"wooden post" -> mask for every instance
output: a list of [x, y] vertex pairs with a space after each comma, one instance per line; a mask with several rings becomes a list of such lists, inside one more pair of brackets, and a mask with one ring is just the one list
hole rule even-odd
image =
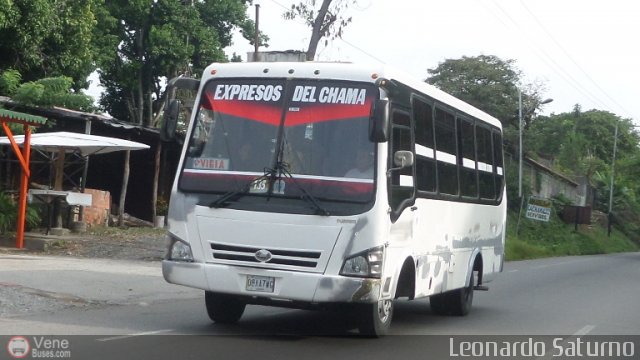
[[125, 202], [128, 184], [130, 168], [130, 150], [125, 150], [125, 159], [123, 173], [123, 178], [121, 192], [119, 201], [118, 218], [118, 226], [124, 226], [124, 218]]
[[158, 215], [157, 212], [158, 189], [159, 185], [160, 164], [162, 149], [162, 141], [159, 140], [157, 143], [154, 162], [154, 177], [152, 187], [152, 220]]
[[21, 180], [17, 219], [16, 242], [16, 248], [20, 249], [24, 248], [24, 237], [26, 217], [27, 197], [29, 179], [30, 175], [29, 171], [30, 151], [30, 143], [31, 131], [29, 125], [24, 125], [24, 142], [22, 151], [23, 165]]
[[[65, 151], [62, 147], [58, 152], [57, 158], [55, 160], [55, 173], [54, 190], [60, 191], [63, 190], [64, 174]], [[57, 197], [52, 201], [54, 201], [54, 205], [55, 223], [54, 227], [59, 229], [63, 227], [62, 214], [62, 200]]]

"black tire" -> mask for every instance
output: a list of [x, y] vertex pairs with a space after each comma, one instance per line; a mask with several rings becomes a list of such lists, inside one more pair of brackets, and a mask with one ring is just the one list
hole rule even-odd
[[470, 311], [472, 306], [474, 289], [473, 291], [474, 283], [473, 271], [468, 286], [464, 288], [455, 290], [451, 292], [450, 307], [451, 305], [450, 311], [452, 315], [459, 316], [466, 316]]
[[432, 312], [438, 315], [443, 315], [466, 316], [470, 311], [472, 306], [473, 298], [474, 277], [472, 272], [468, 287], [463, 288], [431, 296], [430, 301]]
[[439, 294], [430, 296], [430, 303], [431, 309], [434, 314], [441, 315], [449, 315], [450, 312], [448, 296], [448, 293]]
[[247, 304], [243, 302], [236, 297], [229, 295], [205, 291], [205, 302], [208, 315], [210, 319], [216, 323], [225, 324], [232, 324], [237, 322], [242, 316]]
[[392, 299], [387, 299], [371, 304], [360, 304], [358, 307], [358, 316], [359, 330], [361, 335], [371, 337], [380, 337], [388, 334], [393, 316], [394, 308], [394, 303]]

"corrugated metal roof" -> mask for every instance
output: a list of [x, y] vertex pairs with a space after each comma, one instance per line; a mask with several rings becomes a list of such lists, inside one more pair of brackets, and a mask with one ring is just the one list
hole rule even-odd
[[3, 120], [13, 122], [20, 123], [37, 126], [46, 124], [47, 120], [45, 117], [38, 116], [19, 112], [4, 109], [0, 109], [0, 117]]

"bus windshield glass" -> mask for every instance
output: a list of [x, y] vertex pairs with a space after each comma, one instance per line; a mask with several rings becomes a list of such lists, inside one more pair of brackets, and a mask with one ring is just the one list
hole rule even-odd
[[[368, 137], [370, 111], [373, 101], [380, 95], [374, 84], [348, 81], [326, 80], [232, 78], [212, 80], [205, 86], [196, 115], [179, 184], [180, 190], [186, 192], [221, 194], [241, 189], [247, 184], [247, 195], [266, 195], [270, 197], [299, 198], [304, 194], [325, 201], [368, 202], [373, 200], [375, 159], [375, 145]], [[272, 185], [264, 175], [276, 171], [278, 180]], [[262, 176], [263, 180], [252, 183]]]

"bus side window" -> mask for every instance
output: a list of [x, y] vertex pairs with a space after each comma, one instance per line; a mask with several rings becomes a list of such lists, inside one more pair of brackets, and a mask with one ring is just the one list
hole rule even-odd
[[496, 194], [498, 199], [500, 199], [502, 195], [503, 191], [505, 174], [504, 175], [503, 156], [503, 149], [502, 136], [498, 130], [494, 130], [492, 134], [493, 134], [493, 141], [495, 172], [495, 178]]
[[455, 119], [453, 115], [439, 108], [436, 108], [435, 126], [436, 148], [436, 154], [439, 192], [443, 194], [458, 195], [458, 180], [456, 134], [455, 123]]
[[474, 198], [478, 198], [478, 180], [477, 175], [476, 152], [474, 126], [472, 121], [464, 118], [458, 117], [458, 131], [459, 151], [460, 155], [458, 159], [460, 170], [460, 187], [461, 195], [465, 197]]
[[434, 150], [433, 110], [433, 107], [421, 99], [414, 98], [413, 105], [414, 127], [416, 147], [416, 183], [418, 191], [436, 192], [436, 166]]
[[487, 127], [481, 126], [476, 126], [477, 153], [478, 157], [478, 168], [480, 191], [480, 197], [483, 199], [494, 200], [496, 197], [496, 191], [494, 179], [494, 168], [492, 139], [491, 132]]

